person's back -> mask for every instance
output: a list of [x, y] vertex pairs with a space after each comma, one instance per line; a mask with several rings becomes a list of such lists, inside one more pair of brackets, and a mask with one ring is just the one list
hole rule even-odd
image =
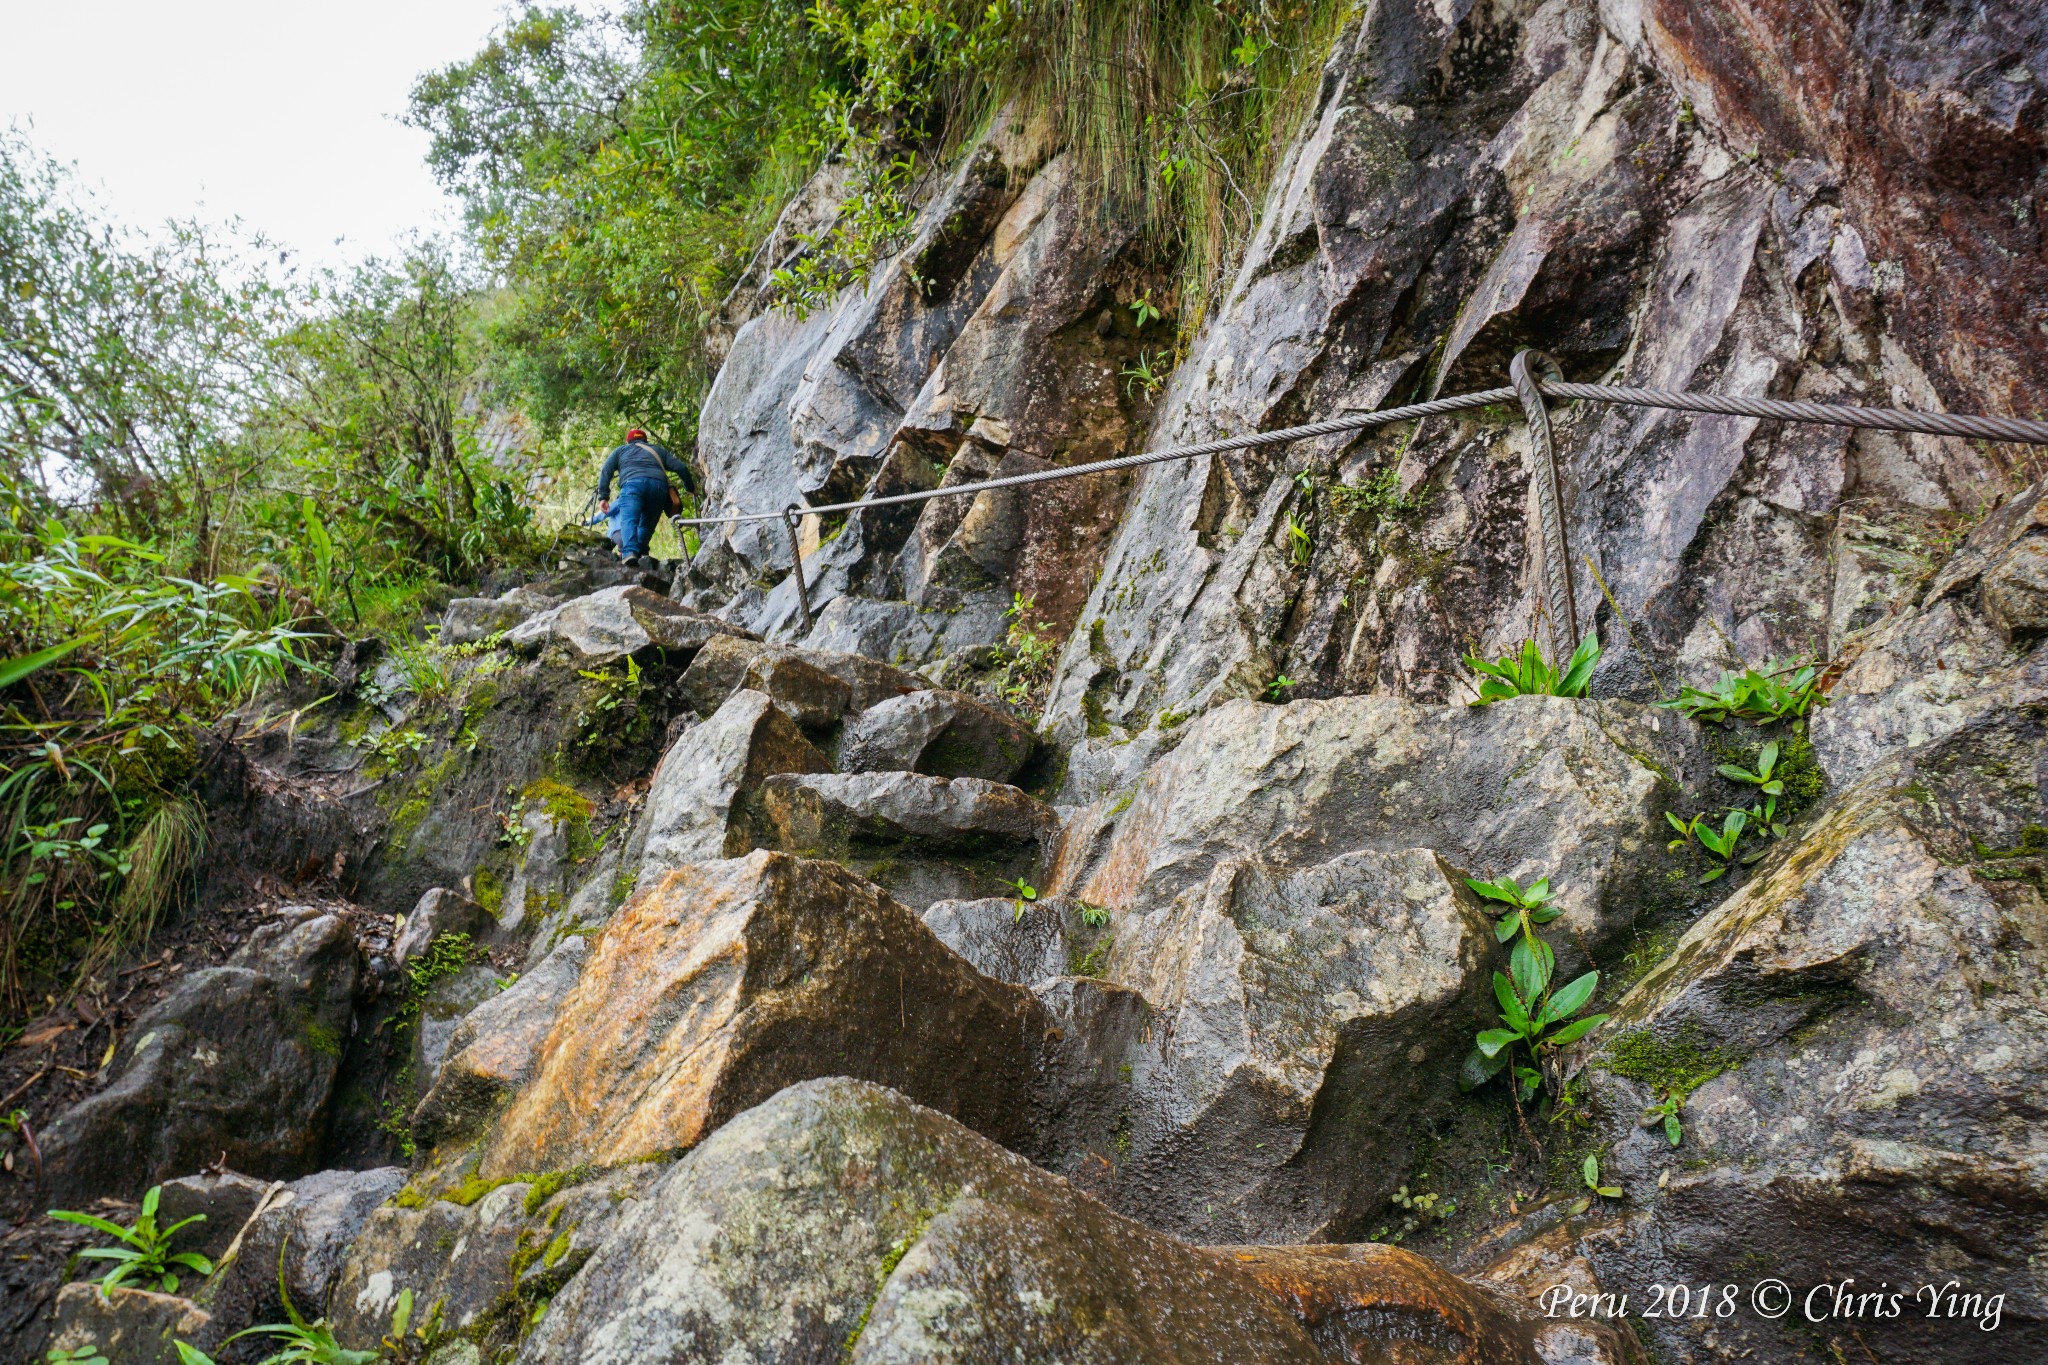
[[[629, 429], [626, 442], [609, 453], [600, 472], [597, 495], [601, 509], [610, 515], [622, 558], [629, 563], [642, 560], [662, 514], [672, 508], [672, 495], [667, 475], [672, 472], [680, 477], [686, 490], [694, 494], [699, 490], [694, 472], [666, 449], [648, 440], [644, 429]], [[619, 483], [618, 508], [612, 507], [611, 488], [615, 477]]]

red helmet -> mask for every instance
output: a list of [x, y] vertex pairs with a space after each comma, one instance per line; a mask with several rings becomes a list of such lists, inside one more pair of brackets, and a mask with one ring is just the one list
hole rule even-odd
[[646, 439], [647, 433], [642, 429], [636, 427], [628, 430], [626, 434], [626, 439], [630, 441], [637, 441]]

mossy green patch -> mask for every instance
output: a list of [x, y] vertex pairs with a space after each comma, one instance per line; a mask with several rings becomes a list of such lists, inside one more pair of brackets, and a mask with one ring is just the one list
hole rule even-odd
[[476, 902], [495, 917], [500, 917], [503, 908], [506, 892], [504, 885], [498, 875], [489, 867], [479, 867], [472, 876], [472, 888]]
[[1688, 1022], [1666, 1039], [1646, 1028], [1622, 1034], [1607, 1047], [1602, 1063], [1611, 1073], [1649, 1085], [1658, 1093], [1683, 1098], [1708, 1081], [1743, 1062], [1740, 1053], [1708, 1044], [1698, 1026]]
[[586, 1163], [565, 1170], [530, 1176], [530, 1187], [523, 1204], [523, 1211], [529, 1216], [533, 1216], [546, 1201], [562, 1190], [588, 1180], [596, 1173], [594, 1167]]
[[523, 1182], [533, 1177], [524, 1174], [490, 1179], [471, 1173], [455, 1186], [435, 1196], [441, 1201], [466, 1207], [472, 1205], [494, 1190], [506, 1185]]
[[344, 1039], [338, 1030], [317, 1021], [308, 1021], [303, 1031], [306, 1042], [314, 1051], [332, 1057], [340, 1057], [344, 1050]]

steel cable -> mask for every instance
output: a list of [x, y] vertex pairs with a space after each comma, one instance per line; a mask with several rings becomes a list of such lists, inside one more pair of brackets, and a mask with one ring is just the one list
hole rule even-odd
[[[1536, 385], [1543, 397], [1746, 417], [2048, 445], [2048, 421], [1702, 394], [1676, 391], [1542, 380]], [[1517, 389], [1510, 386], [1445, 397], [1422, 403], [1346, 415], [1316, 423], [934, 489], [800, 508], [804, 514], [837, 514], [1030, 485], [1046, 481], [1113, 472], [1209, 454], [1264, 447], [1518, 401]], [[783, 510], [673, 519], [680, 526], [710, 526], [784, 520]]]

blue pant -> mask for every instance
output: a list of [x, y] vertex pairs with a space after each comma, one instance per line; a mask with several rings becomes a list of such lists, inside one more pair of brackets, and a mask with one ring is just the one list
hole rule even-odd
[[630, 559], [645, 554], [661, 517], [667, 510], [670, 494], [667, 479], [637, 478], [622, 484], [612, 510], [613, 525], [617, 528], [622, 558]]

